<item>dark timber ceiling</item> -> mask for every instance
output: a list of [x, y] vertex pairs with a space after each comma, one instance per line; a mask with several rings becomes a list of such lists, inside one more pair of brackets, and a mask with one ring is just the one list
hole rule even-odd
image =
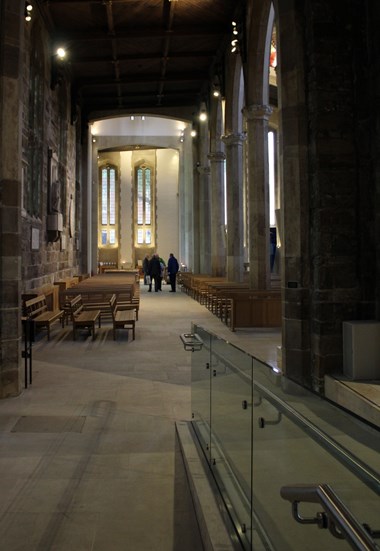
[[52, 52], [61, 44], [67, 49], [68, 57], [65, 63], [73, 81], [73, 96], [88, 118], [135, 112], [157, 113], [178, 116], [190, 116], [207, 94], [210, 78], [221, 71], [223, 51], [232, 39], [232, 21], [243, 0], [37, 0], [54, 38]]

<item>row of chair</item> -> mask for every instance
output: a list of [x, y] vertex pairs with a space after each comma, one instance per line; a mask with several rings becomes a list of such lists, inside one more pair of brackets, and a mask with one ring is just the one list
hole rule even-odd
[[[53, 311], [48, 309], [45, 296], [41, 295], [25, 301], [23, 320], [33, 320], [35, 327], [47, 329], [47, 338], [50, 339], [50, 328], [54, 322], [59, 321], [63, 327], [70, 320], [73, 325], [73, 339], [76, 340], [77, 331], [83, 329], [87, 329], [94, 340], [96, 335], [95, 332], [96, 324], [100, 329], [102, 316], [104, 317], [104, 305], [102, 304], [103, 311], [99, 308], [94, 308], [92, 303], [89, 308], [83, 301], [81, 294], [77, 294], [72, 298], [68, 296], [62, 304], [62, 309], [58, 309]], [[125, 304], [119, 304], [117, 300], [116, 294], [113, 294], [108, 303], [108, 311], [111, 315], [113, 330], [113, 339], [116, 340], [117, 330], [122, 329], [132, 330], [133, 341], [135, 339], [135, 327], [138, 309], [135, 303]]]

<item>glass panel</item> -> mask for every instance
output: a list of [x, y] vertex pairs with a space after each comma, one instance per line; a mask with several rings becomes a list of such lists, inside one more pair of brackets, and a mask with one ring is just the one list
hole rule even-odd
[[138, 169], [137, 174], [137, 223], [139, 224], [143, 224], [143, 173], [142, 169]]
[[144, 240], [143, 242], [143, 237], [144, 233], [143, 229], [138, 229], [137, 234], [137, 240], [138, 244], [143, 244]]
[[248, 544], [251, 540], [252, 531], [251, 518], [251, 457], [252, 413], [251, 403], [252, 357], [217, 337], [211, 337], [211, 456], [214, 472], [217, 476], [220, 486], [228, 496], [228, 500], [232, 505], [232, 509], [236, 517], [235, 524], [246, 529], [245, 534], [241, 536], [247, 539]]
[[151, 173], [150, 169], [146, 169], [145, 174], [145, 224], [150, 225], [151, 223]]
[[192, 332], [196, 333], [203, 342], [203, 348], [199, 351], [195, 351], [191, 353], [191, 397], [192, 415], [194, 422], [194, 426], [199, 436], [203, 450], [209, 462], [210, 459], [210, 366], [210, 335], [203, 329], [194, 325], [192, 328]]
[[[328, 484], [360, 524], [366, 523], [374, 530], [378, 529], [380, 514], [379, 431], [316, 395], [292, 382], [254, 358], [198, 326], [192, 328], [205, 342], [202, 351], [192, 353], [192, 398], [193, 424], [199, 436], [216, 480], [245, 549], [293, 551], [304, 551], [307, 537], [307, 550], [333, 549], [339, 551], [349, 548], [347, 541], [334, 538], [330, 531], [298, 523], [293, 519], [291, 503], [282, 498], [280, 492], [284, 486], [306, 485], [312, 487]], [[303, 518], [314, 518], [324, 509], [321, 503], [303, 503], [300, 498], [299, 513]], [[251, 518], [247, 513], [251, 508]]]
[[150, 230], [146, 230], [146, 241], [145, 239], [146, 244], [151, 244], [151, 232]]
[[111, 244], [115, 244], [116, 240], [115, 235], [115, 229], [110, 229], [109, 232], [109, 243]]
[[109, 174], [109, 223], [113, 225], [116, 223], [116, 198], [115, 194], [116, 192], [115, 173], [115, 169], [110, 169]]
[[107, 245], [107, 230], [102, 230], [101, 235], [101, 239], [102, 245]]
[[[301, 484], [311, 485], [328, 483], [349, 508], [362, 500], [361, 506], [363, 515], [357, 517], [363, 521], [373, 523], [375, 519], [372, 513], [376, 508], [375, 498], [377, 502], [377, 512], [375, 516], [379, 517], [379, 501], [373, 493], [334, 457], [308, 434], [307, 427], [302, 423], [298, 425], [292, 415], [279, 406], [268, 387], [273, 388], [270, 378], [270, 370], [255, 360], [254, 377], [259, 381], [255, 386], [255, 401], [253, 425], [253, 509], [266, 528], [276, 549], [305, 550], [303, 538], [309, 534], [307, 550], [314, 551], [333, 548], [337, 550], [347, 549], [347, 541], [333, 539], [328, 530], [314, 530], [311, 535], [310, 529], [292, 520], [290, 503], [280, 497], [281, 486]], [[321, 509], [321, 505], [301, 503], [300, 510], [303, 517], [314, 517]], [[339, 412], [332, 405], [325, 403], [327, 413], [332, 416]], [[360, 513], [360, 506], [354, 513]], [[265, 387], [260, 384], [265, 379]], [[305, 390], [304, 399], [309, 394]], [[300, 395], [294, 399], [299, 402]], [[290, 401], [294, 398], [289, 394]]]
[[102, 225], [106, 225], [108, 222], [108, 190], [107, 173], [107, 169], [103, 169], [102, 172], [102, 180], [101, 203], [101, 221]]

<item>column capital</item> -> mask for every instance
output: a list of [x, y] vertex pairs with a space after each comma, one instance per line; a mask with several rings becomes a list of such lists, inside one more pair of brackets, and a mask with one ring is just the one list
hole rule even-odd
[[209, 154], [207, 156], [211, 163], [223, 162], [226, 158], [225, 152], [217, 151]]
[[268, 120], [273, 111], [272, 107], [268, 105], [255, 104], [247, 106], [243, 109], [243, 113], [247, 120]]
[[202, 165], [198, 166], [197, 167], [197, 172], [201, 175], [206, 175], [206, 176], [210, 175], [210, 167], [208, 165], [200, 166]]
[[236, 145], [242, 145], [245, 140], [246, 142], [246, 134], [244, 133], [237, 133], [235, 134], [231, 133], [222, 136], [221, 139], [227, 146]]

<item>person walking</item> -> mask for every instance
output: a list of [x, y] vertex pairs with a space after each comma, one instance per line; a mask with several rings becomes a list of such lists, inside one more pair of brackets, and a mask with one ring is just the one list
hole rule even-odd
[[[154, 281], [154, 288], [155, 292], [158, 292], [161, 288], [161, 267], [159, 258], [158, 254], [154, 254], [151, 260], [150, 259], [149, 272], [151, 279], [151, 283], [153, 279]], [[151, 288], [152, 282], [149, 289], [151, 292]]]
[[176, 292], [176, 280], [177, 274], [179, 270], [179, 265], [177, 259], [175, 258], [173, 253], [170, 253], [170, 256], [168, 262], [168, 273], [170, 281], [171, 289], [169, 292]]
[[146, 285], [148, 284], [147, 277], [149, 274], [149, 256], [147, 253], [144, 258], [142, 267], [144, 278], [144, 285]]

